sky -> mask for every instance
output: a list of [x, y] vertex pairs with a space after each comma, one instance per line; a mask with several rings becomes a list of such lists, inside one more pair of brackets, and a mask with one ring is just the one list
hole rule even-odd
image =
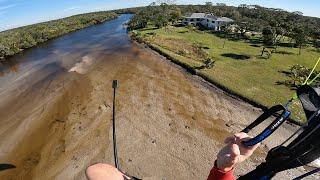
[[[0, 31], [13, 28], [36, 23], [60, 18], [77, 14], [96, 11], [117, 9], [131, 7], [144, 6], [158, 0], [0, 0]], [[304, 15], [309, 16], [320, 17], [320, 0], [221, 0], [217, 1], [203, 0], [175, 0], [176, 4], [203, 4], [208, 1], [215, 3], [225, 3], [228, 5], [238, 6], [240, 4], [257, 4], [266, 7], [279, 8], [291, 11], [300, 11], [304, 13]]]

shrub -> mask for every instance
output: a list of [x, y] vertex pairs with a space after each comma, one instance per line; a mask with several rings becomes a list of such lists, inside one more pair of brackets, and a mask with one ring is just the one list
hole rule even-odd
[[215, 62], [215, 61], [210, 58], [207, 58], [204, 62], [204, 64], [205, 68], [210, 69], [212, 68]]
[[201, 59], [205, 59], [208, 58], [208, 52], [203, 49], [204, 45], [201, 43], [193, 43], [193, 49], [197, 56], [201, 58]]
[[252, 37], [252, 33], [248, 32], [245, 32], [243, 36], [245, 40], [246, 38], [247, 40], [251, 38]]
[[[297, 87], [303, 84], [304, 83], [311, 72], [311, 69], [308, 68], [304, 66], [297, 64], [290, 67], [288, 75], [290, 79], [290, 81], [286, 81], [286, 84], [289, 85], [296, 87]], [[309, 80], [309, 81], [314, 78], [316, 77], [319, 72], [314, 71]], [[314, 84], [318, 82], [318, 80], [314, 80], [316, 81], [312, 83]]]

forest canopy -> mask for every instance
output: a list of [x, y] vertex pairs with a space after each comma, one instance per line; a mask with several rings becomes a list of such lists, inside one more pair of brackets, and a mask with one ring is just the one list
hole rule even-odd
[[[278, 27], [285, 29], [285, 31], [289, 33], [293, 31], [296, 27], [302, 28], [306, 31], [312, 36], [319, 36], [320, 28], [320, 18], [304, 16], [301, 12], [289, 12], [282, 9], [268, 8], [256, 5], [250, 5], [242, 4], [237, 7], [232, 6], [228, 6], [218, 2], [215, 6], [211, 3], [207, 3], [204, 5], [169, 5], [179, 9], [182, 15], [189, 13], [195, 13], [199, 12], [208, 13], [212, 13], [217, 16], [223, 16], [228, 17], [234, 19], [237, 24], [243, 23], [247, 26], [245, 28], [252, 31], [257, 31], [262, 32], [263, 28], [267, 26]], [[144, 24], [146, 19], [149, 19], [155, 16], [154, 12], [160, 12], [164, 5], [151, 3], [149, 6], [141, 8], [134, 8], [126, 9], [130, 12], [135, 12], [137, 15], [131, 25]], [[164, 16], [166, 16], [166, 13], [160, 13]], [[127, 10], [122, 10], [124, 13]]]

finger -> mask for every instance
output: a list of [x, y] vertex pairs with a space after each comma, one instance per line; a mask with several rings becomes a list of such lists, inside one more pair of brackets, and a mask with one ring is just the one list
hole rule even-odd
[[241, 139], [245, 138], [250, 137], [249, 135], [243, 132], [239, 132], [241, 133], [236, 133], [234, 136], [237, 138]]
[[239, 157], [241, 153], [240, 152], [239, 146], [235, 144], [231, 144], [233, 145], [230, 145], [229, 159], [230, 163], [234, 165], [235, 164], [238, 162], [238, 157]]
[[232, 144], [236, 142], [235, 137], [233, 136], [231, 137], [227, 137], [224, 141], [225, 144]]
[[229, 153], [234, 157], [241, 155], [240, 154], [240, 150], [238, 145], [236, 144], [232, 144], [230, 148], [231, 152]]
[[261, 144], [259, 143], [253, 146], [247, 146], [243, 145], [243, 142], [248, 141], [252, 139], [251, 137], [245, 137], [247, 138], [239, 139], [237, 137], [236, 141], [236, 145], [237, 144], [242, 147], [245, 147], [247, 149], [254, 150]]

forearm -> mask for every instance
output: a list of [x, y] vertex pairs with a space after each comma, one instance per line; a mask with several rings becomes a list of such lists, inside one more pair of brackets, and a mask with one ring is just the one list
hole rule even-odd
[[233, 169], [232, 169], [228, 171], [224, 171], [218, 168], [217, 167], [215, 162], [215, 165], [210, 172], [209, 176], [208, 176], [207, 180], [234, 180], [236, 179], [233, 172]]

